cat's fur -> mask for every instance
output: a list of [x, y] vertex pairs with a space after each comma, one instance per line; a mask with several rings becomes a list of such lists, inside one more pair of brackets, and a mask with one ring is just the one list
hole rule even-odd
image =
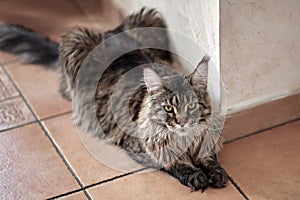
[[[204, 140], [210, 136], [208, 129], [211, 119], [211, 104], [207, 89], [207, 72], [209, 57], [205, 56], [191, 75], [178, 75], [173, 71], [162, 70], [156, 63], [166, 64], [172, 67], [172, 57], [168, 51], [153, 49], [139, 49], [123, 55], [113, 62], [105, 71], [99, 82], [95, 96], [97, 122], [89, 120], [88, 108], [95, 106], [88, 103], [74, 108], [76, 122], [91, 132], [95, 131], [95, 123], [100, 123], [102, 130], [93, 133], [100, 138], [104, 138], [126, 150], [133, 158], [144, 165], [158, 167], [175, 177], [183, 184], [189, 186], [192, 190], [205, 189], [210, 185], [214, 187], [225, 187], [227, 179], [227, 174], [217, 161], [217, 154], [221, 147], [221, 136], [205, 157], [200, 154], [200, 150], [203, 146]], [[61, 73], [61, 84], [60, 91], [65, 98], [72, 99], [77, 74], [85, 58], [99, 43], [113, 35], [131, 29], [145, 27], [155, 27], [166, 28], [164, 21], [160, 18], [155, 10], [142, 9], [141, 11], [126, 18], [122, 24], [114, 30], [99, 34], [95, 33], [88, 29], [80, 27], [75, 28], [66, 33], [63, 37], [58, 50], [58, 45], [47, 38], [40, 36], [31, 30], [19, 25], [10, 25], [0, 24], [0, 49], [17, 55], [27, 63], [44, 64], [52, 64], [53, 68], [59, 64], [59, 69]], [[134, 84], [138, 81], [142, 81], [133, 95], [123, 98], [127, 94], [126, 87], [120, 88], [113, 96], [114, 86], [122, 75], [134, 68], [143, 64], [147, 64], [136, 71], [135, 75], [136, 80], [130, 80], [127, 84]], [[118, 112], [118, 122], [124, 127], [133, 121], [137, 126], [135, 129], [129, 130], [130, 134], [122, 130], [114, 117], [114, 109]], [[133, 41], [138, 43], [144, 42], [140, 35], [128, 35], [128, 42]], [[166, 46], [170, 45], [166, 34], [156, 40]], [[88, 95], [86, 89], [77, 91], [82, 96]], [[119, 103], [110, 106], [114, 98], [120, 99]], [[128, 107], [129, 115], [124, 108], [124, 105]], [[89, 81], [83, 83], [88, 87]]]

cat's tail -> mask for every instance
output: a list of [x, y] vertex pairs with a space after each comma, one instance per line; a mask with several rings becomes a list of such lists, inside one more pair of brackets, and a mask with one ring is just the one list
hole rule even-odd
[[34, 31], [25, 27], [21, 25], [14, 24], [8, 25], [0, 22], [0, 51], [2, 51], [13, 54], [20, 58], [23, 62], [33, 64], [40, 64], [44, 66], [56, 66], [59, 56], [59, 46], [56, 42], [52, 41], [47, 37], [41, 36]]
[[166, 24], [163, 19], [160, 13], [155, 9], [151, 9], [144, 7], [139, 11], [129, 16], [124, 20], [123, 25], [123, 30], [128, 30], [136, 28], [151, 27], [167, 28]]
[[151, 50], [156, 53], [154, 57], [159, 57], [160, 59], [165, 60], [172, 63], [172, 58], [170, 52], [170, 48], [167, 29], [166, 30], [167, 26], [161, 14], [155, 9], [151, 9], [143, 7], [141, 10], [128, 16], [118, 28], [112, 32], [117, 33], [124, 31], [140, 28], [140, 32], [132, 32], [134, 33], [128, 32], [131, 37], [141, 44], [145, 46], [152, 45], [150, 46], [155, 46], [165, 49], [163, 50]]

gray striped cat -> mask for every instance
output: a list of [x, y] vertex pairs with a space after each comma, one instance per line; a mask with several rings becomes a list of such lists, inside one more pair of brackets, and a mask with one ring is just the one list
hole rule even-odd
[[[204, 156], [200, 153], [206, 137], [210, 137], [209, 127], [211, 123], [212, 107], [207, 89], [207, 78], [209, 57], [205, 55], [192, 74], [181, 75], [171, 69], [161, 68], [160, 65], [166, 65], [172, 68], [172, 54], [165, 50], [149, 49], [138, 49], [125, 54], [116, 59], [104, 72], [99, 81], [95, 96], [97, 121], [88, 120], [88, 107], [94, 107], [88, 103], [78, 107], [74, 110], [77, 123], [100, 138], [104, 138], [127, 151], [132, 158], [145, 165], [162, 169], [176, 178], [183, 184], [194, 190], [205, 190], [209, 185], [220, 188], [225, 186], [227, 181], [227, 174], [217, 161], [217, 154], [222, 147], [221, 136], [211, 147]], [[10, 25], [0, 24], [0, 50], [12, 53], [18, 56], [28, 63], [41, 64], [54, 68], [58, 68], [62, 78], [60, 90], [64, 97], [71, 101], [74, 91], [83, 96], [87, 95], [86, 90], [73, 91], [78, 71], [83, 67], [83, 61], [94, 48], [104, 40], [124, 31], [144, 27], [152, 27], [167, 28], [164, 22], [154, 9], [142, 9], [141, 11], [127, 17], [120, 26], [113, 30], [98, 34], [86, 28], [78, 27], [71, 30], [64, 35], [59, 45], [45, 37], [40, 36], [35, 32], [20, 25]], [[124, 74], [136, 68], [134, 79], [129, 79], [116, 91], [114, 87]], [[140, 36], [127, 34], [126, 45], [132, 42], [138, 43], [142, 41]], [[127, 84], [135, 84], [139, 82], [136, 90], [130, 96], [126, 90]], [[167, 34], [157, 37], [157, 42], [169, 45]], [[102, 131], [95, 132], [95, 124], [100, 124]], [[124, 130], [130, 123], [135, 123], [135, 128]], [[84, 83], [88, 87], [89, 79]], [[118, 99], [117, 103], [114, 99]]]

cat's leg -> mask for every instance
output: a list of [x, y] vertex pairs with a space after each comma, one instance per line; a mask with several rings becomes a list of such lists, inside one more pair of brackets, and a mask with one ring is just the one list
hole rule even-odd
[[203, 192], [208, 186], [208, 179], [204, 172], [201, 168], [197, 168], [192, 165], [193, 164], [182, 162], [176, 162], [170, 166], [162, 169], [167, 172], [171, 175], [176, 178], [183, 184], [189, 187], [194, 191], [201, 189]]
[[208, 181], [210, 186], [218, 188], [225, 187], [228, 179], [228, 176], [226, 172], [222, 167], [218, 161], [217, 159], [217, 155], [215, 153], [211, 153], [210, 155], [204, 158], [200, 159], [201, 164], [201, 168], [204, 170], [206, 175], [207, 175]]

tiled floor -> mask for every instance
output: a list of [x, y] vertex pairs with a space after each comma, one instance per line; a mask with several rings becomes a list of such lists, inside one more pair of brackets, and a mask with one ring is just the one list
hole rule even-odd
[[[203, 193], [199, 192], [192, 192], [166, 173], [156, 171], [141, 173], [145, 171], [123, 172], [106, 166], [93, 157], [83, 145], [72, 122], [71, 104], [59, 96], [58, 89], [58, 78], [55, 73], [39, 66], [35, 66], [22, 64], [12, 56], [0, 53], [0, 117], [0, 199], [44, 199], [48, 198], [67, 199], [206, 199], [214, 200], [262, 199], [299, 199], [300, 193], [299, 187], [300, 181], [300, 161], [299, 157], [300, 149], [300, 121], [295, 121], [279, 127], [242, 138], [226, 144], [221, 155], [221, 162], [230, 175], [231, 179], [225, 189], [209, 189]], [[21, 0], [0, 1], [0, 21], [22, 23], [56, 39], [72, 25], [82, 25], [102, 30], [118, 25], [119, 15], [115, 17], [109, 17], [114, 12], [107, 0], [75, 0], [71, 1], [49, 0], [44, 1], [32, 0], [25, 2]]]

